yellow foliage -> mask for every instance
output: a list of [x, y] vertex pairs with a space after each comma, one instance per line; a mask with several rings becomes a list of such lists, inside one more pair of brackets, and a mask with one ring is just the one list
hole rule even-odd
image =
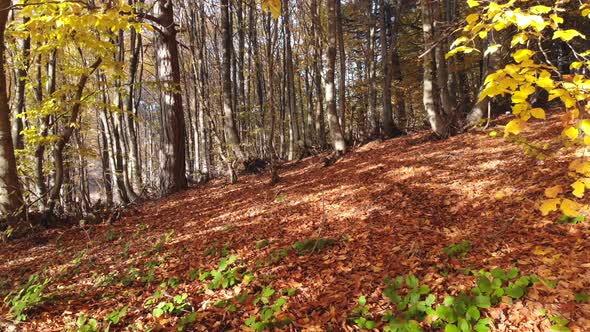
[[586, 161], [582, 161], [578, 159], [576, 159], [571, 162], [569, 166], [569, 170], [577, 173], [586, 176], [590, 177], [590, 162]]
[[552, 199], [544, 200], [540, 206], [540, 210], [544, 216], [546, 216], [551, 212], [555, 211], [558, 209], [558, 205], [561, 203], [561, 199], [555, 198], [556, 199]]
[[480, 3], [478, 1], [474, 0], [467, 0], [467, 3], [470, 8], [476, 7], [480, 5]]
[[530, 112], [532, 116], [538, 119], [546, 119], [546, 115], [544, 110], [541, 108], [535, 108], [530, 111]]
[[580, 37], [584, 39], [586, 39], [585, 35], [584, 35], [578, 31], [573, 29], [570, 29], [566, 30], [561, 30], [555, 31], [552, 39], [560, 39], [567, 42], [576, 37]]
[[546, 189], [545, 192], [545, 196], [548, 198], [555, 198], [560, 194], [563, 192], [563, 188], [559, 185], [557, 185]]
[[563, 131], [563, 135], [567, 137], [571, 140], [578, 138], [579, 134], [579, 130], [574, 127], [569, 127]]
[[560, 208], [563, 213], [569, 217], [576, 217], [580, 215], [580, 210], [582, 209], [582, 205], [578, 203], [568, 199], [564, 199], [561, 203]]
[[571, 185], [574, 190], [572, 192], [573, 195], [579, 198], [583, 198], [584, 196], [585, 191], [586, 187], [585, 183], [581, 180], [578, 180]]
[[[532, 108], [531, 97], [539, 87], [547, 91], [549, 101], [559, 102], [565, 111], [561, 136], [565, 139], [564, 146], [579, 145], [590, 148], [590, 119], [580, 119], [581, 114], [590, 113], [590, 79], [584, 75], [554, 75], [559, 71], [547, 57], [551, 50], [545, 49], [548, 39], [566, 43], [576, 53], [576, 59], [570, 65], [571, 70], [590, 69], [590, 49], [582, 43], [570, 43], [587, 37], [576, 29], [562, 29], [561, 25], [573, 17], [571, 10], [563, 6], [564, 2], [556, 2], [551, 5], [543, 5], [536, 2], [524, 0], [489, 1], [487, 6], [480, 6], [480, 2], [472, 0], [467, 2], [470, 8], [479, 7], [467, 17], [467, 24], [463, 29], [464, 33], [451, 47], [448, 56], [461, 52], [474, 52], [473, 48], [465, 46], [468, 41], [472, 45], [479, 45], [475, 40], [489, 38], [490, 32], [510, 29], [511, 38], [510, 47], [514, 61], [488, 75], [484, 80], [484, 85], [479, 95], [480, 100], [506, 94], [510, 95], [512, 104], [512, 114], [517, 117], [505, 126], [505, 136], [518, 135], [524, 130], [527, 121], [532, 118], [543, 120], [548, 117], [544, 108]], [[540, 210], [545, 215], [560, 208], [563, 213], [572, 216], [577, 216], [582, 206], [573, 200], [558, 197], [564, 193], [560, 186], [546, 189], [545, 194], [549, 199], [543, 202]], [[574, 179], [572, 185], [572, 197], [583, 198], [586, 190], [590, 188], [590, 162], [580, 158], [572, 162], [569, 168]], [[499, 51], [502, 46], [492, 43], [482, 43], [487, 46], [484, 55], [492, 54]], [[579, 9], [582, 16], [590, 18], [590, 3], [583, 1]], [[518, 138], [517, 142], [527, 144], [525, 138]], [[568, 22], [568, 26], [576, 26], [578, 21]], [[580, 46], [586, 48], [579, 51]]]
[[509, 136], [511, 134], [517, 135], [524, 129], [525, 125], [525, 121], [521, 119], [516, 119], [511, 121], [506, 125], [505, 132], [505, 137]]
[[520, 63], [531, 58], [535, 53], [535, 52], [529, 49], [521, 49], [517, 51], [512, 55], [512, 56], [517, 63]]
[[590, 120], [586, 119], [582, 119], [578, 124], [578, 128], [583, 131], [586, 135], [590, 135]]

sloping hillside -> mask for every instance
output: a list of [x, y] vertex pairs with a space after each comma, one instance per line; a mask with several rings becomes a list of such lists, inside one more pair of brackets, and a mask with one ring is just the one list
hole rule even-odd
[[[560, 153], [545, 162], [524, 156], [520, 147], [488, 134], [492, 130], [503, 131], [501, 127], [465, 134], [446, 140], [430, 140], [426, 132], [383, 142], [374, 142], [356, 149], [332, 166], [323, 168], [322, 155], [284, 165], [280, 171], [281, 181], [272, 187], [268, 174], [241, 177], [238, 185], [226, 185], [222, 180], [137, 207], [113, 225], [92, 225], [48, 230], [29, 239], [0, 245], [0, 286], [3, 292], [15, 289], [33, 273], [52, 278], [44, 292], [50, 298], [28, 313], [28, 320], [16, 330], [62, 331], [66, 325], [73, 330], [80, 315], [102, 322], [115, 308], [129, 307], [121, 319], [111, 330], [175, 329], [184, 312], [196, 311], [195, 322], [186, 325], [189, 331], [244, 330], [248, 318], [261, 316], [262, 301], [254, 304], [265, 286], [277, 291], [269, 297], [272, 305], [280, 290], [287, 290], [286, 303], [273, 317], [294, 321], [284, 329], [315, 331], [355, 329], [359, 296], [366, 297], [364, 318], [377, 321], [377, 330], [385, 326], [380, 321], [392, 304], [384, 295], [385, 278], [413, 274], [429, 287], [439, 303], [449, 294], [454, 295], [475, 285], [475, 271], [517, 267], [523, 275], [534, 274], [547, 279], [529, 288], [526, 296], [510, 305], [506, 297], [497, 305], [481, 314], [493, 318], [492, 331], [526, 331], [549, 330], [551, 316], [568, 319], [571, 330], [590, 331], [590, 304], [574, 300], [575, 294], [590, 293], [590, 232], [588, 222], [576, 225], [555, 223], [556, 214], [544, 219], [536, 209], [545, 188], [564, 181], [567, 159]], [[229, 288], [233, 278], [221, 271], [229, 286], [206, 287], [214, 278], [205, 273], [217, 268], [220, 260], [235, 255], [236, 261], [236, 286]], [[185, 293], [189, 296], [171, 313], [155, 318], [152, 312], [159, 302], [174, 302], [172, 296]], [[536, 132], [551, 138], [560, 130], [558, 120], [538, 124]], [[459, 244], [453, 254], [446, 248], [470, 240], [471, 247], [463, 252]], [[6, 328], [13, 324], [8, 318], [1, 319]], [[162, 297], [149, 301], [160, 288]], [[232, 300], [235, 294], [245, 295]], [[320, 238], [324, 241], [304, 241]]]

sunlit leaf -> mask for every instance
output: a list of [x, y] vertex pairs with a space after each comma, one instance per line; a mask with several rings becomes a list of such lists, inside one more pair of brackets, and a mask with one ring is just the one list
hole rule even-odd
[[558, 206], [561, 202], [561, 199], [560, 199], [554, 198], [556, 199], [552, 199], [544, 200], [540, 206], [540, 210], [544, 216], [547, 216], [550, 212], [557, 211], [558, 207]]

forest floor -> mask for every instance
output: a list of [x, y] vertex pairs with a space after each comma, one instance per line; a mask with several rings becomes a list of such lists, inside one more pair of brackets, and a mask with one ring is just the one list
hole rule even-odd
[[[274, 314], [275, 320], [292, 319], [286, 330], [339, 331], [356, 330], [359, 311], [383, 329], [381, 319], [393, 306], [383, 294], [387, 277], [415, 275], [430, 288], [439, 304], [447, 294], [454, 295], [475, 285], [477, 271], [517, 267], [523, 275], [534, 274], [546, 280], [535, 283], [521, 300], [502, 302], [481, 314], [492, 318], [492, 331], [544, 331], [557, 324], [553, 317], [566, 318], [572, 331], [590, 331], [590, 304], [582, 295], [590, 293], [590, 223], [556, 224], [557, 215], [543, 217], [537, 209], [545, 188], [558, 184], [567, 185], [568, 152], [559, 152], [544, 162], [524, 155], [522, 148], [502, 138], [503, 126], [499, 124], [489, 130], [468, 133], [445, 140], [431, 140], [427, 131], [359, 147], [332, 166], [323, 167], [324, 154], [282, 165], [279, 184], [269, 185], [269, 174], [241, 176], [237, 185], [226, 185], [223, 179], [139, 206], [112, 225], [87, 225], [49, 229], [27, 239], [0, 245], [0, 289], [5, 293], [20, 286], [33, 272], [51, 278], [45, 290], [47, 300], [29, 312], [27, 321], [17, 326], [16, 330], [43, 331], [74, 330], [80, 314], [104, 323], [108, 314], [127, 305], [126, 313], [110, 330], [176, 330], [184, 311], [197, 312], [187, 330], [211, 331], [246, 330], [245, 322], [253, 316], [260, 318], [264, 300], [255, 304], [255, 299], [269, 295], [271, 305], [284, 290], [287, 302]], [[545, 122], [538, 122], [524, 135], [553, 147], [560, 143], [551, 140], [561, 131], [557, 115]], [[220, 290], [208, 289], [212, 278], [205, 273], [218, 268], [219, 261], [234, 256], [238, 260], [229, 267], [237, 267], [231, 274], [221, 270]], [[453, 256], [443, 250], [466, 240], [471, 242], [470, 248]], [[158, 302], [173, 302], [172, 314], [152, 315]], [[6, 307], [1, 310], [3, 326], [10, 326]], [[174, 305], [173, 295], [188, 294]], [[223, 289], [225, 279], [230, 285], [234, 278], [238, 285]], [[358, 310], [360, 297], [364, 296], [367, 304]], [[304, 240], [320, 238], [327, 241], [311, 242]], [[165, 295], [149, 302], [158, 292]], [[233, 295], [250, 293], [238, 300]], [[495, 129], [498, 137], [489, 134]]]

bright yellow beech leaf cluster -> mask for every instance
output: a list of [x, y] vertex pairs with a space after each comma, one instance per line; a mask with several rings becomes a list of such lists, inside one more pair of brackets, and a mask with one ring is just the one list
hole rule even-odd
[[[518, 135], [524, 131], [530, 119], [545, 120], [547, 115], [544, 109], [531, 106], [532, 97], [542, 89], [547, 92], [549, 101], [559, 101], [565, 111], [564, 126], [561, 136], [565, 146], [578, 146], [584, 149], [590, 148], [590, 120], [584, 119], [590, 116], [590, 79], [581, 74], [561, 75], [558, 70], [547, 58], [548, 49], [543, 49], [547, 44], [548, 39], [566, 43], [574, 53], [575, 60], [569, 65], [572, 70], [590, 69], [590, 49], [575, 49], [579, 45], [588, 45], [588, 43], [578, 43], [587, 37], [577, 30], [565, 27], [565, 17], [572, 17], [572, 10], [578, 10], [582, 17], [590, 18], [590, 4], [586, 3], [577, 8], [568, 0], [555, 2], [549, 1], [533, 2], [525, 0], [490, 1], [468, 0], [467, 5], [477, 11], [467, 16], [462, 35], [455, 40], [448, 55], [479, 52], [476, 40], [485, 38], [492, 33], [510, 29], [510, 51], [513, 62], [487, 76], [478, 100], [509, 94], [512, 104], [512, 113], [516, 117], [505, 126], [505, 137]], [[548, 188], [545, 192], [546, 199], [541, 203], [540, 210], [545, 215], [558, 210], [571, 217], [577, 216], [587, 207], [575, 200], [584, 198], [587, 189], [590, 189], [590, 162], [584, 157], [573, 160], [569, 167], [569, 175], [574, 179], [569, 191], [564, 190], [562, 186]], [[498, 52], [503, 47], [498, 44], [486, 45], [484, 56]]]
[[[124, 79], [127, 71], [123, 63], [114, 58], [118, 47], [115, 43], [119, 35], [119, 31], [133, 29], [137, 32], [147, 29], [151, 30], [151, 26], [140, 22], [126, 0], [117, 0], [106, 2], [85, 2], [40, 0], [21, 7], [15, 12], [17, 16], [7, 28], [7, 47], [17, 50], [16, 41], [25, 38], [29, 38], [31, 45], [28, 62], [40, 62], [43, 66], [33, 66], [27, 71], [26, 84], [28, 96], [25, 116], [30, 124], [22, 133], [25, 138], [25, 150], [18, 154], [23, 158], [18, 164], [27, 166], [27, 158], [33, 155], [35, 148], [40, 145], [53, 145], [60, 137], [48, 135], [42, 119], [51, 116], [64, 121], [63, 125], [84, 129], [82, 120], [78, 123], [65, 123], [73, 104], [80, 103], [84, 109], [92, 105], [110, 109], [109, 105], [101, 105], [93, 92], [83, 96], [82, 101], [75, 99], [76, 86], [81, 76], [90, 73], [90, 64], [100, 58], [101, 62], [100, 71], [106, 82], [113, 82]], [[54, 55], [59, 66], [58, 83], [53, 93], [43, 93], [41, 101], [34, 93], [34, 88], [44, 83], [47, 74], [43, 69]], [[16, 65], [22, 65], [26, 59], [22, 57], [15, 57]], [[98, 85], [93, 75], [89, 84]], [[108, 89], [113, 86], [101, 86]]]

